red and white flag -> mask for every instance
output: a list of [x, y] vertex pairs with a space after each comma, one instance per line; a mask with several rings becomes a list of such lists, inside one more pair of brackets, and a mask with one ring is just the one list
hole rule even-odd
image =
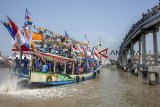
[[75, 52], [79, 53], [80, 52], [79, 48], [75, 45], [72, 45], [72, 49], [74, 53]]
[[18, 47], [21, 47], [19, 48], [23, 51], [28, 51], [30, 46], [29, 47], [29, 43], [27, 39], [22, 35], [18, 29], [18, 28], [12, 20], [8, 17], [10, 23], [12, 27], [14, 34], [15, 42], [17, 43]]
[[94, 51], [93, 52], [93, 57], [97, 60], [99, 60], [99, 56], [98, 52], [99, 52], [98, 48], [95, 47]]

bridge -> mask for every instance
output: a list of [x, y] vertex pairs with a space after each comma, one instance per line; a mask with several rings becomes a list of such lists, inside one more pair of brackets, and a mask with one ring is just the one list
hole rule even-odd
[[[160, 23], [160, 2], [159, 5], [157, 5], [150, 10], [146, 10], [149, 12], [142, 14], [142, 17], [137, 23], [133, 24], [128, 33], [127, 33], [120, 46], [119, 51], [120, 52], [118, 56], [117, 63], [117, 67], [122, 69], [125, 71], [130, 71], [134, 72], [135, 75], [137, 75], [140, 73], [142, 73], [144, 77], [145, 76], [149, 77], [149, 84], [155, 85], [156, 84], [156, 80], [159, 76], [159, 70], [160, 72], [158, 61], [158, 49], [157, 32], [159, 31]], [[153, 37], [153, 49], [154, 53], [153, 56], [154, 64], [150, 65], [147, 64], [146, 59], [147, 54], [146, 51], [146, 37], [148, 33], [152, 33]], [[137, 43], [138, 41], [139, 52], [138, 59], [138, 63], [134, 61], [135, 54], [134, 47], [135, 43]], [[130, 58], [128, 58], [128, 53], [131, 53], [129, 54]], [[157, 70], [154, 70], [155, 69]]]

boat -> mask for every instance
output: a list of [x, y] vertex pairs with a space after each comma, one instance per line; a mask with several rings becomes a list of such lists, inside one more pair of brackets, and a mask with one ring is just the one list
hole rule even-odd
[[[56, 33], [44, 28], [40, 27], [38, 27], [31, 22], [30, 19], [29, 15], [27, 10], [26, 9], [25, 20], [25, 24], [21, 32], [22, 38], [18, 41], [24, 40], [21, 42], [25, 41], [25, 46], [24, 44], [22, 48], [18, 43], [19, 42], [14, 41], [12, 45], [12, 47], [13, 45], [12, 54], [15, 59], [16, 57], [13, 72], [12, 74], [18, 77], [19, 78], [27, 79], [29, 84], [30, 83], [44, 84], [55, 85], [61, 85], [75, 83], [84, 81], [95, 78], [95, 77], [99, 75], [101, 67], [102, 67], [101, 62], [101, 57], [99, 51], [99, 49], [95, 46], [91, 47], [87, 41], [83, 42], [78, 41], [73, 39], [68, 35], [66, 31], [64, 36], [60, 34]], [[6, 22], [2, 24], [7, 24], [12, 28], [16, 28], [12, 26], [15, 26], [10, 18], [8, 18], [10, 22]], [[29, 43], [29, 48], [27, 48], [26, 43]], [[12, 33], [11, 36], [13, 37]], [[33, 30], [30, 29], [32, 28]], [[25, 48], [23, 47], [26, 46]]]
[[9, 67], [9, 61], [7, 57], [3, 56], [0, 54], [0, 67]]

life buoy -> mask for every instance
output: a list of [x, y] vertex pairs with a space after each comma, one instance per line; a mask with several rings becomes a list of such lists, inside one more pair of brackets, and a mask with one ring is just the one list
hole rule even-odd
[[80, 80], [79, 76], [76, 76], [76, 81], [79, 82], [79, 78]]
[[47, 82], [51, 82], [52, 80], [52, 79], [49, 75], [48, 78], [46, 80]]
[[96, 72], [93, 72], [93, 78], [97, 77], [96, 76]]

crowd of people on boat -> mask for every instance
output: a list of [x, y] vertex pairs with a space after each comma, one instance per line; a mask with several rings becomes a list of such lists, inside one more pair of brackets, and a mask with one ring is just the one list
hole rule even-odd
[[[30, 71], [29, 70], [29, 64], [32, 63], [32, 70], [36, 72], [47, 72], [64, 73], [65, 71], [64, 72], [65, 67], [65, 63], [64, 62], [60, 62], [56, 61], [56, 63], [53, 61], [47, 60], [43, 58], [38, 57], [34, 57], [32, 60], [32, 62], [28, 61], [30, 60], [26, 58], [28, 57], [24, 57], [24, 59], [20, 60], [17, 56], [15, 60], [15, 65], [14, 70], [19, 70], [17, 71], [22, 70], [24, 72]], [[96, 60], [90, 60], [84, 59], [84, 60], [73, 62], [67, 62], [66, 64], [66, 74], [79, 74], [88, 73], [95, 70], [100, 64], [102, 62], [100, 62]], [[56, 66], [53, 65], [56, 64]]]
[[131, 26], [131, 28], [127, 34], [125, 40], [128, 36], [129, 35], [140, 25], [148, 19], [157, 13], [158, 13], [158, 12], [160, 9], [160, 2], [159, 0], [159, 4], [150, 9], [147, 10], [147, 13], [142, 13], [142, 15], [141, 19], [139, 19], [136, 23]]
[[41, 48], [37, 48], [37, 50], [41, 52], [54, 54], [66, 57], [70, 58], [74, 57], [71, 55], [71, 47], [67, 47], [67, 48], [64, 46], [59, 45], [59, 46], [55, 44], [49, 45], [48, 45], [44, 44], [46, 45], [39, 47]]

